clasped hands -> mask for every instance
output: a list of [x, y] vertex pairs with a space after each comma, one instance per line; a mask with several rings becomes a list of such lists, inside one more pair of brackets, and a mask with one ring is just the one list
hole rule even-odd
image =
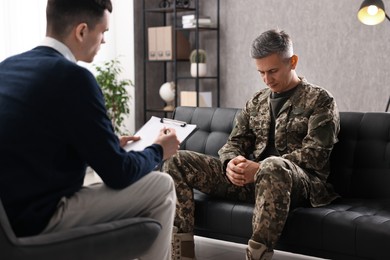
[[246, 184], [253, 183], [256, 172], [259, 170], [260, 164], [256, 162], [249, 160], [242, 156], [237, 156], [229, 161], [228, 165], [227, 163], [226, 174], [227, 178], [235, 185], [239, 186], [243, 186]]

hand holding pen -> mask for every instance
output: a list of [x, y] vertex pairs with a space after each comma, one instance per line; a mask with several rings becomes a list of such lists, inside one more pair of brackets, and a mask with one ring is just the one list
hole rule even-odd
[[159, 135], [154, 143], [161, 145], [163, 149], [163, 160], [165, 160], [175, 154], [179, 148], [180, 144], [176, 134], [176, 130], [173, 128], [163, 127], [160, 131]]

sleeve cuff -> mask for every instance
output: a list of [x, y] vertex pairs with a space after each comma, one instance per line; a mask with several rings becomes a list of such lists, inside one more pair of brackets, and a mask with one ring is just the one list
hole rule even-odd
[[163, 158], [163, 149], [161, 145], [157, 144], [154, 144], [150, 147], [153, 147], [159, 154], [162, 161]]

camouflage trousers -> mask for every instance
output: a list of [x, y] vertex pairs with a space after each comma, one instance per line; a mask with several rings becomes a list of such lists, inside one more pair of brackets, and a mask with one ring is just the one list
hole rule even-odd
[[217, 158], [194, 152], [188, 151], [180, 151], [164, 163], [163, 170], [172, 176], [174, 180], [177, 196], [176, 214], [174, 224], [178, 229], [178, 233], [189, 233], [193, 232], [194, 226], [194, 201], [193, 188], [212, 196], [238, 201], [254, 203], [255, 205], [252, 222], [252, 227], [253, 231], [251, 239], [265, 245], [269, 251], [273, 249], [282, 231], [290, 209], [299, 206], [308, 206], [310, 189], [309, 179], [305, 171], [293, 163], [280, 157], [271, 157], [267, 158], [261, 162], [261, 170], [257, 175], [255, 183], [250, 184], [240, 187], [233, 184], [228, 180], [223, 171], [223, 167], [219, 159]]

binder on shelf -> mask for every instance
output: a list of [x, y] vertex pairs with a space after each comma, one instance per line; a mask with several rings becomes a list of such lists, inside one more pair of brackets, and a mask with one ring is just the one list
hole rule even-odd
[[151, 60], [156, 60], [157, 58], [157, 52], [156, 54], [157, 48], [157, 32], [156, 27], [149, 27], [148, 30], [148, 59]]
[[[174, 55], [173, 42], [173, 32], [174, 30], [172, 26], [165, 26], [161, 27], [148, 27], [148, 55], [149, 60], [173, 60]], [[177, 47], [176, 55], [176, 59], [188, 59], [191, 50], [189, 41], [187, 37], [180, 31], [176, 31], [176, 49]]]
[[165, 41], [165, 32], [164, 27], [156, 27], [156, 42], [157, 42], [156, 46], [157, 52], [156, 50], [157, 56], [157, 60], [165, 60], [164, 54], [166, 50]]
[[163, 46], [164, 44], [163, 50], [164, 48], [163, 59], [166, 60], [171, 60], [173, 57], [172, 53], [173, 49], [172, 36], [172, 26], [166, 26], [161, 28], [163, 36], [162, 35], [163, 41]]
[[136, 151], [141, 151], [147, 147], [153, 144], [159, 135], [162, 128], [166, 127], [175, 129], [177, 137], [180, 143], [184, 142], [187, 138], [197, 130], [197, 126], [193, 124], [189, 124], [185, 122], [171, 119], [163, 118], [152, 116], [149, 121], [140, 128], [133, 136], [139, 136], [142, 138], [139, 140], [134, 142], [132, 141], [127, 144], [124, 148], [127, 151], [133, 150]]

